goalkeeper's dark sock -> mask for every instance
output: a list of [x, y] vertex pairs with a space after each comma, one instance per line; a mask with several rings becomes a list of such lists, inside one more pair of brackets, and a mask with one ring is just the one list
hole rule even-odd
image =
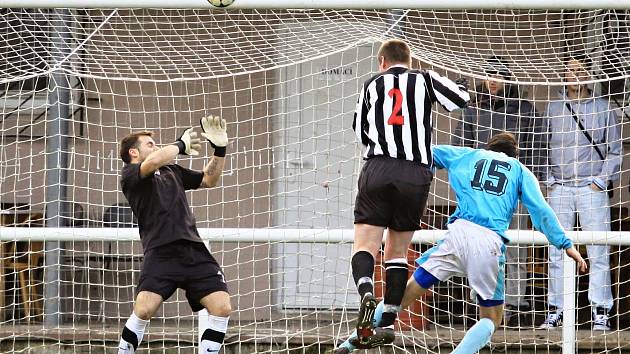
[[366, 251], [357, 251], [352, 257], [351, 261], [353, 277], [359, 293], [362, 300], [366, 293], [374, 293], [373, 277], [375, 261], [373, 255]]
[[134, 312], [127, 321], [121, 335], [121, 337], [118, 348], [118, 354], [134, 354], [139, 346], [140, 343], [149, 320], [143, 320], [136, 316]]
[[393, 326], [399, 310], [406, 286], [408, 275], [408, 267], [406, 259], [402, 258], [397, 258], [385, 262], [386, 280], [384, 302], [384, 310], [382, 320], [380, 324], [381, 327], [388, 327]]
[[224, 341], [225, 335], [227, 330], [229, 317], [221, 317], [209, 315], [207, 326], [201, 337], [199, 347], [201, 349], [200, 352], [205, 353], [218, 353]]

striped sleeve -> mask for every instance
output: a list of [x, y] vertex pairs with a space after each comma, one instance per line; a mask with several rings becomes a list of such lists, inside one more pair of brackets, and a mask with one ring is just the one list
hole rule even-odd
[[449, 79], [441, 76], [433, 71], [429, 70], [424, 73], [425, 79], [427, 83], [427, 89], [430, 93], [431, 97], [441, 105], [445, 109], [450, 112], [459, 109], [465, 108], [470, 100], [470, 96], [467, 90], [457, 84]]
[[367, 146], [370, 140], [364, 128], [368, 125], [367, 119], [367, 115], [369, 110], [368, 104], [369, 100], [369, 92], [367, 92], [367, 87], [365, 84], [362, 89], [358, 98], [353, 120], [352, 127], [355, 132], [357, 139], [362, 145]]

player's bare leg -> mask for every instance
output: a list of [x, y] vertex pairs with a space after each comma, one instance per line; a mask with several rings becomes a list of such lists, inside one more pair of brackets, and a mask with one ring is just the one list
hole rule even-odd
[[119, 343], [119, 347], [118, 354], [131, 354], [135, 353], [143, 337], [145, 329], [149, 321], [163, 302], [161, 295], [147, 291], [140, 291], [135, 300], [133, 313], [127, 321], [121, 335], [121, 339]]
[[199, 348], [199, 353], [218, 353], [224, 341], [225, 335], [227, 331], [229, 318], [231, 311], [230, 298], [228, 293], [224, 291], [216, 291], [204, 297], [199, 301], [206, 309], [209, 315], [205, 330], [200, 339]]

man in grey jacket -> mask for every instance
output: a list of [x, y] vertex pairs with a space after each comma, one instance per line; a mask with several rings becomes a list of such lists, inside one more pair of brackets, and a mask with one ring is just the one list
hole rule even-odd
[[[607, 100], [596, 98], [583, 82], [589, 79], [590, 59], [583, 53], [568, 58], [565, 64], [568, 69], [565, 73], [566, 87], [559, 100], [550, 102], [546, 114], [549, 137], [548, 146], [549, 159], [548, 168], [542, 179], [548, 187], [549, 204], [553, 208], [565, 230], [574, 229], [577, 214], [583, 231], [610, 231], [610, 220], [609, 199], [606, 191], [609, 182], [619, 179], [622, 157], [622, 143], [617, 115]], [[611, 287], [609, 257], [609, 245], [588, 245], [587, 250], [590, 267], [588, 296], [592, 306], [593, 330], [609, 330], [608, 313], [613, 305]], [[550, 248], [548, 298], [550, 311], [541, 328], [554, 328], [562, 325], [563, 296], [562, 263], [563, 254]]]
[[[535, 107], [528, 101], [520, 98], [518, 87], [500, 80], [510, 81], [514, 79], [505, 60], [497, 55], [486, 60], [485, 69], [488, 79], [484, 80], [476, 89], [476, 103], [465, 110], [451, 140], [452, 145], [476, 148], [485, 148], [487, 143], [494, 134], [507, 131], [511, 132], [517, 137], [520, 153], [519, 160], [536, 175], [540, 175], [541, 157], [539, 152], [544, 145], [542, 133], [544, 120], [536, 115]], [[504, 325], [521, 327], [520, 318], [515, 314], [528, 312], [531, 308], [526, 296], [527, 290], [527, 264], [528, 248], [522, 245], [512, 245], [507, 247], [506, 258], [506, 303]], [[510, 225], [510, 229], [528, 229], [528, 217], [523, 207], [519, 207], [518, 212], [514, 216]]]

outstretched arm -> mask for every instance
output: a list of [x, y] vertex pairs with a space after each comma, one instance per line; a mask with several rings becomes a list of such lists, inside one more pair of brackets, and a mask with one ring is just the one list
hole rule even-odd
[[200, 140], [197, 136], [197, 133], [192, 130], [194, 128], [190, 128], [185, 130], [178, 140], [174, 144], [166, 146], [149, 154], [145, 160], [140, 164], [140, 176], [143, 178], [148, 176], [153, 173], [161, 167], [171, 163], [176, 158], [178, 154], [191, 155], [195, 156], [199, 154]]
[[204, 174], [202, 182], [200, 186], [202, 188], [210, 188], [216, 186], [221, 175], [223, 171], [225, 161], [224, 157], [213, 156], [203, 170]]
[[207, 165], [203, 169], [204, 175], [200, 188], [208, 188], [216, 186], [221, 175], [222, 174], [225, 162], [226, 148], [228, 141], [226, 125], [226, 121], [218, 116], [208, 116], [201, 119], [201, 126], [203, 130], [202, 136], [208, 140], [214, 149], [214, 154]]
[[550, 243], [559, 249], [566, 249], [571, 247], [573, 243], [566, 235], [564, 230], [554, 212], [544, 198], [537, 181], [532, 173], [523, 166], [522, 171], [521, 196], [522, 201], [529, 211], [534, 227], [545, 235]]
[[462, 78], [454, 82], [447, 78], [441, 76], [433, 71], [429, 70], [424, 73], [425, 80], [428, 84], [427, 88], [433, 102], [437, 101], [441, 105], [449, 112], [467, 107], [470, 97], [467, 87], [467, 80]]
[[564, 250], [568, 256], [576, 261], [578, 270], [585, 273], [587, 266], [586, 262], [575, 248], [572, 241], [567, 237], [563, 228], [554, 212], [544, 198], [540, 189], [538, 182], [532, 173], [523, 166], [522, 170], [521, 197], [523, 203], [527, 208], [531, 217], [534, 227], [545, 235], [551, 244], [560, 249]]

